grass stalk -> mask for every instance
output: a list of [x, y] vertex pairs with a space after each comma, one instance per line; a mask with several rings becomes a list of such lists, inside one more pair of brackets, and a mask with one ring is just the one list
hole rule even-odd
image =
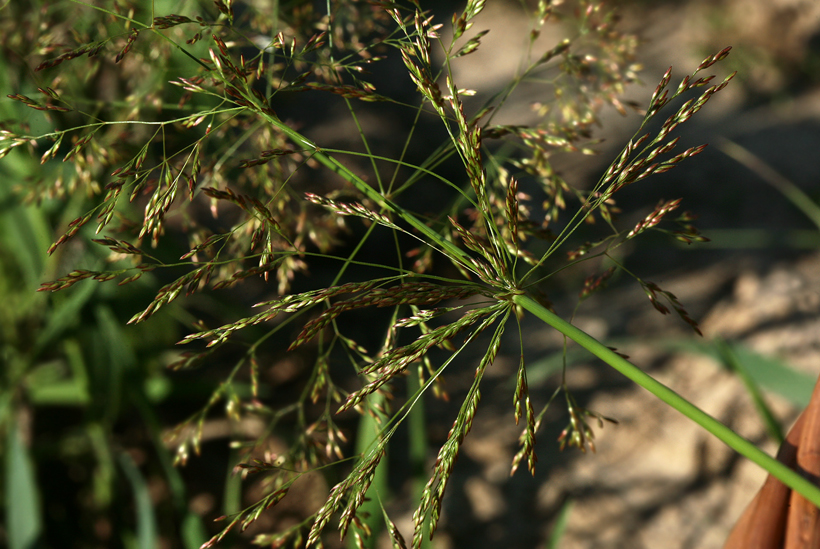
[[671, 389], [644, 372], [583, 331], [562, 319], [525, 295], [517, 295], [512, 298], [514, 302], [580, 345], [628, 378], [654, 395], [715, 436], [731, 448], [756, 464], [780, 480], [784, 484], [795, 491], [820, 508], [820, 487], [813, 484], [798, 473], [761, 450], [751, 442], [742, 437]]

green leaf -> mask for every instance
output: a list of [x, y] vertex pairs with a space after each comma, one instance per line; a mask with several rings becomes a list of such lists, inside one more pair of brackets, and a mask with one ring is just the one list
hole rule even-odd
[[60, 301], [53, 313], [49, 315], [47, 324], [39, 333], [34, 346], [34, 352], [35, 356], [46, 349], [68, 329], [77, 325], [77, 318], [82, 308], [93, 296], [98, 286], [98, 282], [90, 281], [84, 281], [77, 284], [75, 291], [68, 294], [67, 299]]
[[28, 389], [28, 395], [32, 403], [36, 405], [53, 406], [81, 406], [86, 404], [90, 401], [88, 393], [83, 386], [72, 380], [68, 381], [62, 381], [45, 385], [40, 385], [32, 384]]
[[133, 490], [136, 510], [137, 538], [137, 548], [142, 549], [154, 549], [159, 546], [156, 519], [147, 483], [131, 457], [124, 453], [119, 456], [120, 465]]
[[[234, 474], [232, 465], [229, 465], [227, 469], [223, 494], [223, 510], [224, 514], [230, 516], [239, 513], [242, 508], [242, 479], [240, 475]], [[239, 463], [239, 456], [236, 450], [231, 450], [229, 464]]]
[[547, 545], [547, 549], [557, 549], [561, 546], [560, 543], [565, 533], [571, 512], [575, 501], [571, 499], [567, 499], [561, 508], [555, 520], [552, 532], [549, 538]]
[[[765, 356], [740, 343], [731, 343], [731, 349], [738, 363], [742, 364], [745, 371], [754, 383], [767, 390], [783, 396], [798, 407], [806, 407], [810, 400], [813, 388], [817, 380], [815, 376], [796, 370], [777, 358]], [[653, 345], [680, 352], [686, 352], [704, 355], [713, 358], [716, 362], [723, 363], [724, 359], [718, 346], [713, 342], [690, 339], [668, 339], [652, 341]]]
[[105, 393], [105, 416], [108, 421], [113, 421], [119, 415], [122, 402], [124, 387], [124, 381], [130, 377], [142, 384], [138, 376], [131, 376], [137, 365], [137, 359], [134, 350], [120, 326], [120, 323], [109, 306], [100, 304], [95, 309], [95, 315], [97, 322], [97, 337], [100, 341], [100, 352], [96, 360], [95, 367], [99, 379], [103, 381], [96, 389]]
[[732, 349], [738, 361], [744, 368], [750, 377], [759, 385], [788, 399], [799, 407], [804, 407], [808, 406], [816, 380], [815, 376], [794, 369], [778, 359], [762, 355], [743, 345], [733, 344]]
[[[589, 357], [588, 353], [582, 349], [574, 348], [565, 352], [562, 350], [551, 354], [543, 358], [527, 364], [527, 381], [530, 386], [534, 387], [546, 382], [548, 378], [554, 374], [561, 372], [566, 361], [567, 368], [578, 362], [588, 361]], [[508, 380], [507, 387], [515, 387], [516, 379], [513, 377]]]
[[[87, 381], [82, 364], [77, 365], [73, 363], [78, 358], [70, 354], [72, 350], [70, 345], [64, 345], [69, 364], [65, 360], [59, 359], [47, 362], [42, 362], [31, 368], [25, 373], [24, 382], [28, 399], [35, 405], [82, 406], [90, 403], [90, 398], [87, 388]], [[70, 366], [71, 372], [67, 371]]]
[[6, 463], [6, 485], [5, 502], [9, 549], [31, 549], [35, 547], [42, 531], [39, 495], [34, 470], [29, 453], [23, 442], [15, 421], [13, 419], [8, 425]]
[[93, 473], [93, 485], [94, 503], [98, 509], [108, 509], [112, 504], [116, 470], [114, 458], [106, 431], [105, 426], [98, 422], [94, 422], [87, 425], [85, 431], [90, 441], [97, 463]]
[[[383, 458], [376, 467], [373, 480], [366, 493], [366, 501], [357, 509], [357, 514], [364, 524], [370, 527], [371, 535], [363, 540], [363, 546], [368, 549], [376, 547], [376, 542], [380, 531], [384, 528], [383, 509], [382, 499], [387, 497], [388, 491], [388, 459]], [[384, 405], [384, 395], [378, 392], [369, 395], [367, 402], [374, 414], [365, 413], [360, 416], [356, 443], [356, 452], [363, 456], [367, 454], [379, 441], [382, 428], [389, 419], [378, 409]], [[347, 546], [351, 549], [358, 548], [355, 535], [347, 535]], [[378, 420], [373, 416], [379, 416]]]
[[779, 445], [783, 444], [785, 438], [779, 423], [764, 398], [759, 389], [758, 385], [751, 376], [745, 363], [740, 360], [734, 346], [719, 338], [714, 342], [727, 368], [735, 372], [744, 384], [752, 399], [770, 435]]
[[189, 511], [186, 514], [182, 522], [181, 529], [181, 535], [185, 549], [198, 549], [206, 542], [208, 538], [206, 530], [200, 517], [194, 513]]
[[45, 252], [49, 244], [48, 239], [49, 231], [47, 223], [41, 209], [30, 206], [17, 205], [11, 208], [1, 216], [5, 245], [12, 253], [28, 292], [36, 291], [44, 274], [46, 257]]

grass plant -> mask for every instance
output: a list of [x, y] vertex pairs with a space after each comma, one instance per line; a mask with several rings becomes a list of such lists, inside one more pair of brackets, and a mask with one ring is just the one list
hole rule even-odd
[[[35, 13], [7, 3], [3, 23], [25, 19], [27, 29], [48, 29], [36, 37], [7, 28], [6, 46], [21, 55], [10, 67], [7, 112], [0, 134], [0, 157], [11, 164], [40, 159], [41, 174], [7, 193], [9, 204], [40, 204], [61, 229], [46, 252], [55, 259], [48, 270], [28, 246], [19, 265], [28, 281], [57, 269], [38, 289], [49, 294], [74, 287], [69, 295], [99, 302], [93, 280], [153, 294], [127, 314], [128, 329], [103, 304], [98, 313], [100, 336], [123, 371], [141, 371], [133, 356], [117, 346], [125, 331], [160, 321], [186, 331], [171, 370], [197, 370], [206, 379], [218, 378], [202, 406], [165, 435], [180, 466], [202, 450], [204, 427], [220, 407], [235, 428], [232, 445], [240, 457], [235, 472], [258, 480], [266, 491], [255, 503], [219, 518], [223, 529], [201, 545], [213, 547], [233, 531], [249, 528], [266, 510], [280, 503], [303, 477], [317, 472], [334, 481], [323, 505], [288, 528], [257, 533], [255, 544], [321, 546], [331, 528], [357, 546], [373, 546], [375, 530], [387, 530], [395, 547], [420, 547], [439, 525], [443, 501], [462, 443], [470, 430], [505, 332], [521, 335], [520, 320], [528, 312], [630, 378], [818, 505], [820, 490], [554, 312], [544, 293], [553, 277], [591, 261], [599, 272], [576, 280], [579, 305], [618, 272], [635, 279], [659, 314], [673, 313], [699, 334], [698, 325], [675, 295], [626, 268], [617, 253], [625, 243], [654, 230], [686, 243], [703, 241], [690, 212], [678, 213], [680, 199], [660, 201], [637, 225], [621, 226], [615, 201], [621, 192], [704, 151], [704, 144], [677, 151], [676, 131], [732, 80], [708, 74], [731, 52], [728, 47], [704, 59], [692, 72], [673, 84], [671, 67], [660, 79], [635, 133], [594, 185], [565, 181], [552, 165], [556, 154], [593, 154], [593, 131], [604, 104], [626, 112], [621, 93], [636, 80], [636, 37], [619, 32], [615, 14], [594, 1], [520, 3], [530, 16], [527, 56], [510, 82], [491, 93], [460, 88], [453, 67], [483, 45], [472, 24], [486, 3], [471, 0], [451, 18], [413, 2], [330, 2], [319, 12], [309, 3], [157, 2], [136, 6], [120, 0], [105, 8], [77, 1], [59, 2]], [[385, 457], [402, 425], [413, 424], [413, 463], [419, 466], [426, 394], [448, 399], [444, 377], [476, 345], [484, 346], [472, 380], [418, 497], [411, 540], [406, 542], [388, 513]], [[511, 470], [536, 467], [536, 437], [547, 408], [533, 409], [523, 343], [513, 396], [513, 415], [523, 430]], [[595, 450], [593, 425], [608, 419], [577, 405], [566, 382], [561, 384], [569, 420], [560, 444]], [[550, 100], [536, 106], [529, 126], [494, 122], [522, 85], [539, 85]], [[370, 134], [365, 118], [385, 107], [411, 121], [395, 154]], [[359, 142], [345, 149], [322, 133], [311, 111], [331, 117], [329, 105], [343, 107]], [[139, 536], [148, 541], [157, 537], [143, 478], [129, 456], [117, 460], [145, 517]], [[295, 390], [282, 397], [264, 381], [282, 364], [277, 355], [310, 362]], [[239, 426], [252, 417], [266, 425], [259, 436], [242, 436]], [[554, 23], [568, 36], [546, 46], [539, 38]], [[353, 413], [361, 417], [355, 446], [348, 427]], [[365, 330], [352, 328], [350, 318], [371, 318]], [[22, 407], [21, 394], [13, 392], [6, 408]], [[269, 449], [272, 435], [287, 442], [282, 450]], [[134, 399], [149, 421], [150, 405], [141, 397]], [[408, 89], [391, 93], [395, 80]]]

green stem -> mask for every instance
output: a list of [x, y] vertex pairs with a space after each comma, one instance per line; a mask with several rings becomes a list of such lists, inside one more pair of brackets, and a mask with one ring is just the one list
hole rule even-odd
[[381, 194], [334, 157], [326, 154], [313, 142], [278, 119], [264, 113], [260, 113], [273, 125], [288, 136], [291, 140], [303, 146], [311, 152], [311, 157], [353, 185], [368, 198], [399, 217], [428, 238], [428, 244], [436, 243], [445, 251], [446, 255], [463, 260], [468, 260], [469, 256], [462, 250], [449, 241], [445, 240], [435, 231], [426, 224]]
[[729, 428], [635, 366], [586, 333], [562, 319], [525, 295], [515, 295], [513, 301], [580, 345], [627, 377], [665, 402], [718, 438], [731, 448], [761, 467], [780, 480], [783, 484], [796, 491], [820, 508], [820, 488], [804, 478], [797, 472], [767, 454]]

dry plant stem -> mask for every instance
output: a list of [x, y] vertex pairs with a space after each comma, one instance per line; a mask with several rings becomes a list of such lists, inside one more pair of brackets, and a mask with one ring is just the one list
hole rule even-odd
[[568, 337], [617, 370], [631, 380], [647, 390], [718, 438], [730, 447], [767, 471], [787, 486], [804, 497], [816, 506], [820, 507], [820, 488], [794, 470], [764, 452], [729, 428], [635, 366], [581, 330], [562, 319], [525, 295], [514, 295], [513, 301]]
[[[785, 549], [820, 549], [820, 509], [795, 492], [791, 492], [788, 506], [788, 518], [786, 524]], [[820, 477], [820, 384], [816, 384], [811, 400], [803, 415], [804, 420], [797, 449], [796, 466], [808, 479], [817, 482]]]
[[[781, 549], [785, 533], [789, 498], [791, 490], [770, 474], [764, 484], [736, 524], [722, 549]], [[805, 412], [798, 419], [788, 434], [777, 455], [777, 459], [788, 466], [793, 467], [796, 463], [798, 445], [805, 420]]]
[[[820, 538], [818, 534], [818, 507], [785, 486], [770, 474], [762, 487], [736, 524], [726, 542], [723, 549], [820, 549]], [[815, 386], [811, 401], [788, 434], [777, 455], [777, 459], [788, 466], [800, 471], [811, 480], [817, 481], [820, 464], [818, 448], [820, 444], [820, 381]]]

